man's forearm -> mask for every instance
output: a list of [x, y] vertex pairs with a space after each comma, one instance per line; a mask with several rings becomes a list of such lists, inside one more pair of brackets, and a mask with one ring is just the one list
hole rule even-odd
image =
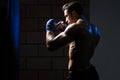
[[55, 36], [53, 31], [47, 31], [46, 34], [46, 45], [48, 45], [48, 44], [52, 39], [53, 41], [53, 39]]

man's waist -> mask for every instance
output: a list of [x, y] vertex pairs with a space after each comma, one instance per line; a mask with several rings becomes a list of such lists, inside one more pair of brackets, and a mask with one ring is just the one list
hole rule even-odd
[[69, 69], [67, 70], [70, 71], [82, 71], [87, 70], [92, 67], [94, 66], [91, 64], [89, 64], [85, 66], [79, 66], [78, 68], [78, 65], [74, 67], [72, 67]]

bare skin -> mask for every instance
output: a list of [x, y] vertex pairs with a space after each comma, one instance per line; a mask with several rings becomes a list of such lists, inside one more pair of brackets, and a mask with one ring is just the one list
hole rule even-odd
[[[83, 19], [79, 18], [70, 18], [70, 15], [69, 14], [65, 12], [66, 22], [69, 24], [65, 30], [65, 31], [62, 32], [57, 35], [55, 35], [53, 31], [47, 31], [46, 34], [46, 45], [48, 49], [49, 50], [53, 51], [58, 49], [66, 45], [70, 46], [69, 47], [69, 51], [68, 53], [69, 59], [68, 66], [68, 70], [72, 70], [77, 71], [86, 69], [89, 65], [90, 64], [90, 60], [92, 57], [94, 53], [96, 47], [99, 41], [99, 39], [100, 37], [94, 33], [94, 29], [93, 32], [92, 36], [88, 31], [88, 27], [89, 28], [86, 24], [86, 23]], [[91, 25], [92, 29], [94, 28], [94, 25]]]

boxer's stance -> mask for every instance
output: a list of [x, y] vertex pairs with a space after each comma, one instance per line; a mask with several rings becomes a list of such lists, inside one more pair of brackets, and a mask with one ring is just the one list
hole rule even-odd
[[69, 55], [68, 72], [68, 80], [99, 80], [99, 77], [97, 72], [94, 66], [90, 63], [90, 59], [91, 59], [94, 53], [96, 47], [99, 41], [100, 37], [100, 33], [98, 27], [88, 22], [86, 18], [84, 16], [82, 12], [84, 10], [82, 9], [80, 4], [76, 2], [69, 2], [71, 3], [67, 3], [62, 7], [66, 21], [68, 24], [68, 25], [65, 29], [65, 30], [56, 35], [55, 34], [55, 29], [57, 28], [54, 22], [54, 19], [50, 19], [46, 24], [46, 45], [48, 49], [48, 50], [53, 51], [59, 49], [59, 48], [64, 46], [67, 45], [69, 46], [69, 50], [68, 55]]

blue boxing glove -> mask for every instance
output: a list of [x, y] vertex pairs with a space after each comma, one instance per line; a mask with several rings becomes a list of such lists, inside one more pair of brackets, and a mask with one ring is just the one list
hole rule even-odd
[[64, 21], [58, 21], [56, 24], [57, 27], [60, 32], [62, 32], [66, 29], [67, 25]]
[[49, 19], [46, 24], [46, 31], [50, 31], [50, 30], [54, 31], [58, 30], [55, 24], [56, 23], [54, 19]]

